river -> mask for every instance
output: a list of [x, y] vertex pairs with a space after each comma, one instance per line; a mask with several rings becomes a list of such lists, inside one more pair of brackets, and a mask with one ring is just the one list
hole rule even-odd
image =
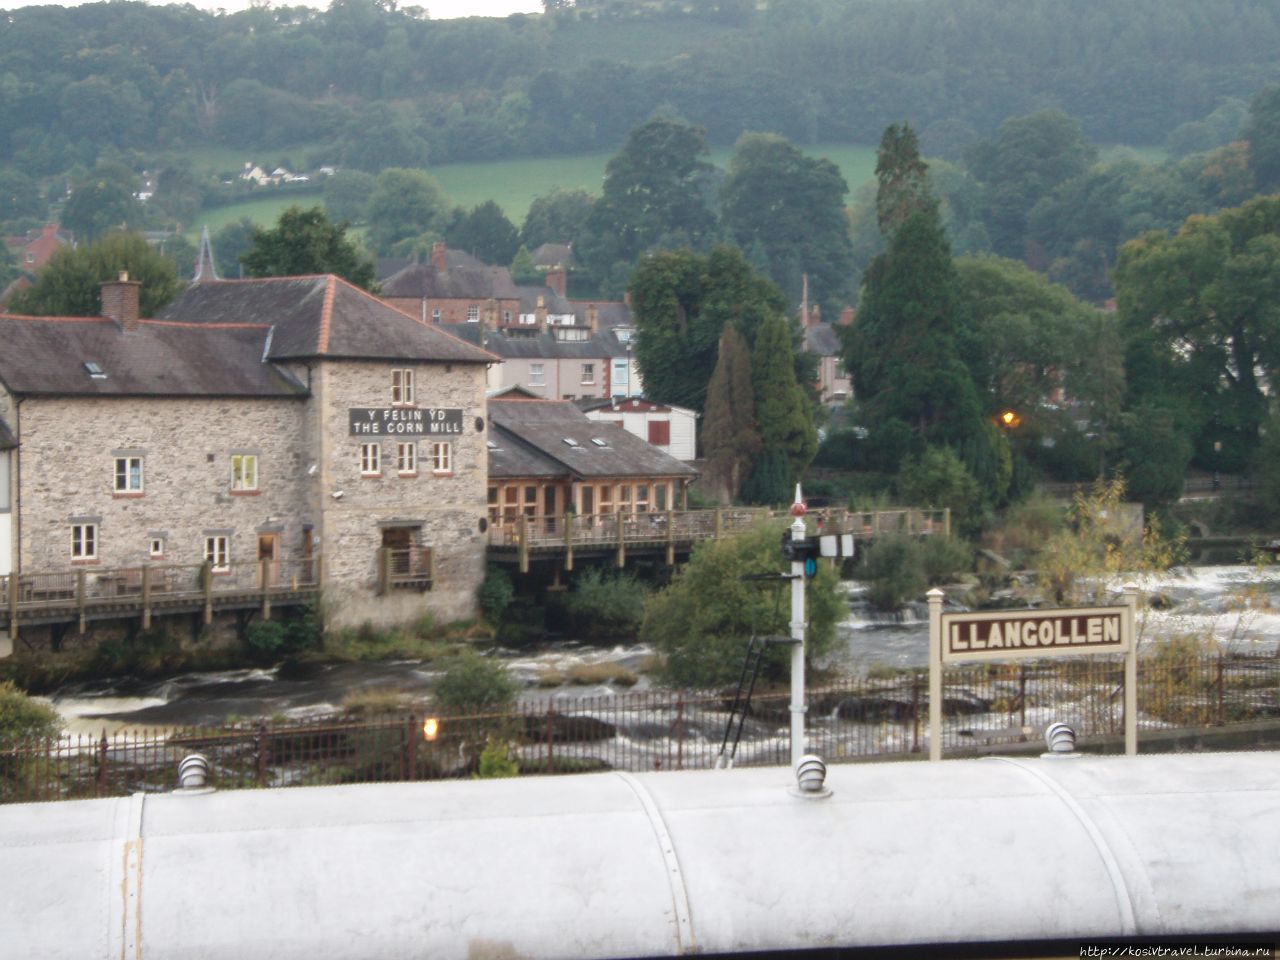
[[[220, 725], [229, 721], [269, 717], [300, 719], [334, 714], [352, 691], [392, 689], [414, 696], [427, 694], [438, 673], [418, 660], [314, 665], [282, 676], [276, 668], [186, 673], [159, 681], [112, 678], [70, 684], [48, 697], [73, 734], [129, 729]], [[1141, 584], [1144, 590], [1161, 597], [1165, 608], [1140, 611], [1138, 631], [1142, 643], [1183, 634], [1212, 639], [1223, 647], [1272, 654], [1280, 647], [1280, 569], [1243, 566], [1187, 567]], [[927, 665], [928, 634], [925, 604], [915, 603], [895, 617], [869, 611], [858, 584], [848, 583], [850, 615], [839, 627], [840, 640], [830, 666], [856, 675], [878, 665], [921, 667]], [[532, 650], [495, 650], [524, 686], [524, 699], [561, 703], [584, 697], [615, 696], [629, 689], [611, 684], [537, 686], [540, 677], [553, 668], [566, 675], [575, 665], [605, 663], [638, 671], [653, 651], [639, 643], [602, 648], [565, 639]], [[649, 681], [642, 675], [631, 691], [648, 689]]]

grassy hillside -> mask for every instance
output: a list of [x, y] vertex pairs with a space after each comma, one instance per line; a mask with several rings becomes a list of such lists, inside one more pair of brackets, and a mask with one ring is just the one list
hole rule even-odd
[[[522, 222], [532, 200], [557, 188], [586, 190], [598, 196], [611, 151], [563, 157], [515, 159], [484, 163], [447, 164], [429, 169], [453, 203], [468, 209], [492, 198], [517, 225]], [[265, 189], [262, 199], [203, 211], [193, 228], [196, 234], [204, 223], [213, 231], [242, 216], [264, 226], [274, 223], [281, 211], [294, 202], [305, 206], [321, 202], [320, 194], [284, 198]], [[811, 155], [828, 157], [840, 167], [852, 190], [874, 175], [875, 147], [832, 144], [803, 148]], [[190, 153], [190, 160], [200, 168], [225, 170], [242, 166], [244, 151], [209, 150]], [[711, 161], [725, 169], [733, 151], [728, 147], [712, 150]], [[302, 155], [303, 150], [275, 152]]]
[[[598, 196], [606, 165], [612, 153], [599, 152], [565, 157], [513, 159], [493, 162], [448, 164], [429, 169], [453, 203], [468, 209], [492, 198], [515, 224], [521, 224], [533, 199], [557, 188], [580, 188]], [[323, 202], [319, 194], [283, 198], [266, 190], [263, 199], [204, 211], [194, 226], [195, 234], [206, 222], [212, 232], [231, 221], [244, 216], [261, 225], [271, 225], [292, 202], [307, 206]], [[808, 155], [828, 158], [840, 168], [852, 192], [874, 177], [876, 147], [844, 144], [822, 144], [802, 148]], [[1102, 147], [1103, 156], [1132, 155], [1145, 162], [1158, 162], [1164, 158], [1164, 151], [1158, 148]], [[219, 169], [227, 169], [228, 162], [238, 167], [244, 160], [234, 161], [232, 151], [217, 150], [191, 154], [192, 161], [201, 166], [220, 164]], [[711, 162], [726, 169], [734, 151], [729, 146], [711, 150]], [[303, 155], [304, 149], [277, 152], [283, 155]]]

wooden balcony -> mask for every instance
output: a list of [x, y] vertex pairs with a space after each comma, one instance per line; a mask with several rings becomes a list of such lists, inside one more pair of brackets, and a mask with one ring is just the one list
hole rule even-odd
[[[575, 557], [613, 556], [618, 567], [624, 565], [628, 555], [665, 555], [667, 564], [675, 564], [677, 555], [687, 555], [695, 543], [732, 536], [765, 519], [789, 517], [789, 512], [760, 508], [721, 508], [705, 510], [546, 516], [526, 515], [494, 522], [490, 530], [489, 557], [496, 562], [517, 564], [521, 572], [528, 572], [530, 560], [562, 560], [565, 569], [572, 571]], [[949, 511], [905, 508], [880, 511], [825, 510], [812, 512], [807, 516], [810, 534], [849, 534], [864, 542], [889, 534], [924, 536], [950, 533]]]
[[24, 625], [75, 623], [82, 634], [90, 621], [140, 617], [145, 630], [156, 614], [197, 613], [210, 623], [215, 612], [230, 610], [259, 610], [269, 619], [272, 606], [311, 604], [318, 596], [322, 573], [321, 557], [304, 559], [231, 563], [218, 568], [210, 564], [149, 565], [121, 568], [80, 567], [50, 572], [25, 572], [0, 578], [0, 594], [7, 609], [11, 638]]

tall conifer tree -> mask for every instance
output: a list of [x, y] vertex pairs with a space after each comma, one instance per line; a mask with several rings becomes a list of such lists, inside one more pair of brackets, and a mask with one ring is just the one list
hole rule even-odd
[[755, 403], [748, 347], [733, 323], [725, 324], [721, 337], [717, 363], [709, 384], [703, 426], [703, 453], [706, 463], [705, 473], [711, 488], [728, 500], [736, 498], [762, 445], [760, 434], [755, 415]]
[[817, 451], [817, 439], [810, 406], [803, 390], [796, 379], [791, 337], [783, 314], [772, 314], [760, 327], [752, 353], [752, 379], [755, 387], [756, 409], [765, 453], [780, 454], [786, 457], [788, 487], [794, 483], [811, 462]]

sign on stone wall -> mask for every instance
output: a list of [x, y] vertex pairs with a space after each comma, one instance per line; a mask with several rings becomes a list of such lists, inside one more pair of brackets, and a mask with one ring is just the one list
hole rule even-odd
[[349, 408], [350, 436], [422, 436], [457, 435], [462, 433], [463, 410], [459, 408]]

